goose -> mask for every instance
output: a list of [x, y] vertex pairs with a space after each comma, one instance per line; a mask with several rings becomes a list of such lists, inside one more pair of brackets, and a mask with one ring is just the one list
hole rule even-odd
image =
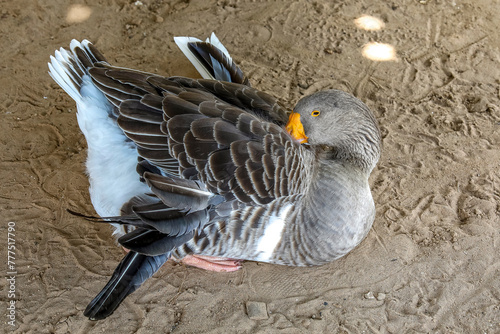
[[111, 65], [89, 40], [71, 41], [69, 49], [59, 48], [48, 64], [50, 77], [77, 103], [77, 121], [89, 147], [86, 163], [91, 201], [100, 219], [113, 225], [117, 241], [128, 251], [106, 285], [89, 304], [83, 314], [91, 320], [104, 319], [113, 313], [124, 299], [150, 277], [171, 257], [187, 264], [214, 271], [233, 271], [241, 268], [241, 261], [247, 260], [292, 266], [315, 266], [325, 264], [344, 256], [361, 242], [372, 226], [376, 214], [368, 180], [381, 155], [381, 138], [377, 121], [368, 107], [354, 96], [339, 90], [323, 90], [301, 98], [291, 112], [283, 108], [274, 97], [251, 86], [249, 79], [236, 64], [214, 33], [205, 41], [190, 37], [174, 37], [175, 42], [204, 79], [167, 77]]

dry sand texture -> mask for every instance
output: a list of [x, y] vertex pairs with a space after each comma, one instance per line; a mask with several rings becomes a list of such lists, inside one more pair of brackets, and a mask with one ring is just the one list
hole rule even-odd
[[[201, 333], [500, 333], [500, 231], [499, 210], [500, 119], [499, 96], [500, 62], [500, 4], [499, 0], [305, 1], [237, 1], [86, 0], [74, 16], [67, 1], [48, 0], [34, 1], [3, 1], [0, 9], [1, 47], [0, 103], [1, 107], [1, 245], [7, 244], [7, 222], [16, 222], [16, 333], [143, 333], [156, 332]], [[71, 39], [89, 38], [115, 64], [167, 75], [196, 76], [195, 71], [174, 44], [173, 35], [206, 36], [214, 30], [256, 86], [275, 95], [289, 108], [302, 96], [328, 87], [350, 91], [369, 105], [378, 117], [383, 135], [384, 155], [370, 179], [378, 211], [374, 225], [366, 240], [345, 258], [323, 267], [300, 269], [248, 262], [237, 273], [219, 274], [170, 263], [125, 301], [116, 313], [105, 321], [90, 322], [81, 314], [85, 306], [104, 285], [123, 254], [114, 243], [107, 226], [93, 224], [65, 212], [67, 208], [93, 215], [88, 193], [88, 183], [84, 172], [85, 142], [77, 127], [74, 102], [48, 77], [46, 62], [57, 47], [68, 46]], [[367, 42], [382, 42], [396, 47], [397, 61], [377, 62], [363, 58], [362, 49]], [[375, 16], [386, 24], [381, 31], [368, 31], [358, 28], [353, 21], [364, 14]], [[247, 315], [246, 304], [253, 301], [266, 303], [268, 319], [254, 320]], [[1, 279], [2, 314], [7, 310], [9, 284]], [[2, 328], [10, 331], [6, 316], [2, 318]], [[6, 251], [1, 270], [6, 274]]]

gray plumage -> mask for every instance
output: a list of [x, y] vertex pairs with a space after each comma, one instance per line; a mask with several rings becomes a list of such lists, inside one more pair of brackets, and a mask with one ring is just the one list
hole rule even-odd
[[[294, 110], [299, 116], [309, 143], [301, 144], [284, 130], [290, 113], [280, 106], [275, 98], [250, 86], [248, 79], [230, 58], [215, 46], [207, 42], [187, 43], [190, 49], [209, 74], [219, 80], [167, 77], [111, 66], [89, 42], [72, 43], [72, 54], [61, 50], [49, 65], [53, 78], [78, 102], [78, 94], [89, 80], [106, 99], [102, 106], [136, 150], [138, 157], [137, 176], [149, 190], [131, 198], [123, 204], [121, 216], [106, 217], [110, 222], [132, 226], [134, 230], [120, 237], [117, 241], [131, 250], [114, 273], [111, 281], [89, 306], [85, 313], [92, 319], [101, 319], [111, 314], [121, 301], [156, 270], [171, 255], [181, 258], [188, 254], [205, 255], [297, 266], [321, 265], [345, 255], [365, 237], [373, 222], [375, 210], [367, 179], [380, 157], [380, 136], [376, 120], [371, 112], [361, 101], [342, 91], [329, 90], [313, 94], [300, 100]], [[154, 270], [142, 268], [154, 262]], [[129, 276], [140, 275], [140, 279]]]

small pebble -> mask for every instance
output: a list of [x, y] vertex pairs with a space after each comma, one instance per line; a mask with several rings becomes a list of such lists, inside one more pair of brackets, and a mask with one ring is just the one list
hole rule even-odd
[[249, 318], [253, 320], [261, 320], [268, 319], [267, 307], [265, 303], [261, 302], [249, 301], [246, 303], [246, 307], [247, 313]]
[[375, 299], [375, 297], [372, 291], [370, 291], [364, 295], [364, 298], [367, 299]]
[[385, 300], [386, 296], [386, 294], [384, 293], [378, 293], [376, 299], [379, 301]]

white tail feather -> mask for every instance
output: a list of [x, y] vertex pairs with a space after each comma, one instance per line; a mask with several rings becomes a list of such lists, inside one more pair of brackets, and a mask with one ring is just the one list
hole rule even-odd
[[[191, 51], [189, 50], [188, 43], [199, 42], [203, 42], [197, 38], [191, 37], [174, 37], [175, 42], [183, 53], [194, 66], [203, 78], [208, 79], [215, 79], [207, 69], [203, 65]], [[205, 41], [213, 45], [223, 52], [228, 59], [232, 62], [232, 59], [227, 50], [214, 33], [212, 33], [210, 37]]]
[[[58, 51], [55, 52], [56, 57], [50, 56], [51, 61], [52, 62], [48, 63], [49, 69], [49, 74], [64, 91], [74, 99], [77, 103], [81, 101], [82, 97], [79, 91], [80, 87], [76, 84], [76, 80], [72, 79], [69, 73], [65, 67], [69, 64], [60, 56], [62, 54]], [[62, 49], [63, 52], [67, 54], [66, 50]]]
[[175, 42], [183, 53], [194, 66], [203, 78], [208, 79], [215, 79], [205, 68], [199, 61], [194, 54], [190, 51], [188, 47], [188, 43], [195, 42], [202, 42], [199, 39], [191, 37], [174, 37]]
[[208, 38], [207, 37], [206, 42], [210, 43], [216, 47], [224, 53], [227, 58], [231, 61], [232, 61], [232, 57], [230, 55], [228, 51], [225, 47], [220, 41], [215, 34], [215, 33], [212, 32], [210, 39]]

